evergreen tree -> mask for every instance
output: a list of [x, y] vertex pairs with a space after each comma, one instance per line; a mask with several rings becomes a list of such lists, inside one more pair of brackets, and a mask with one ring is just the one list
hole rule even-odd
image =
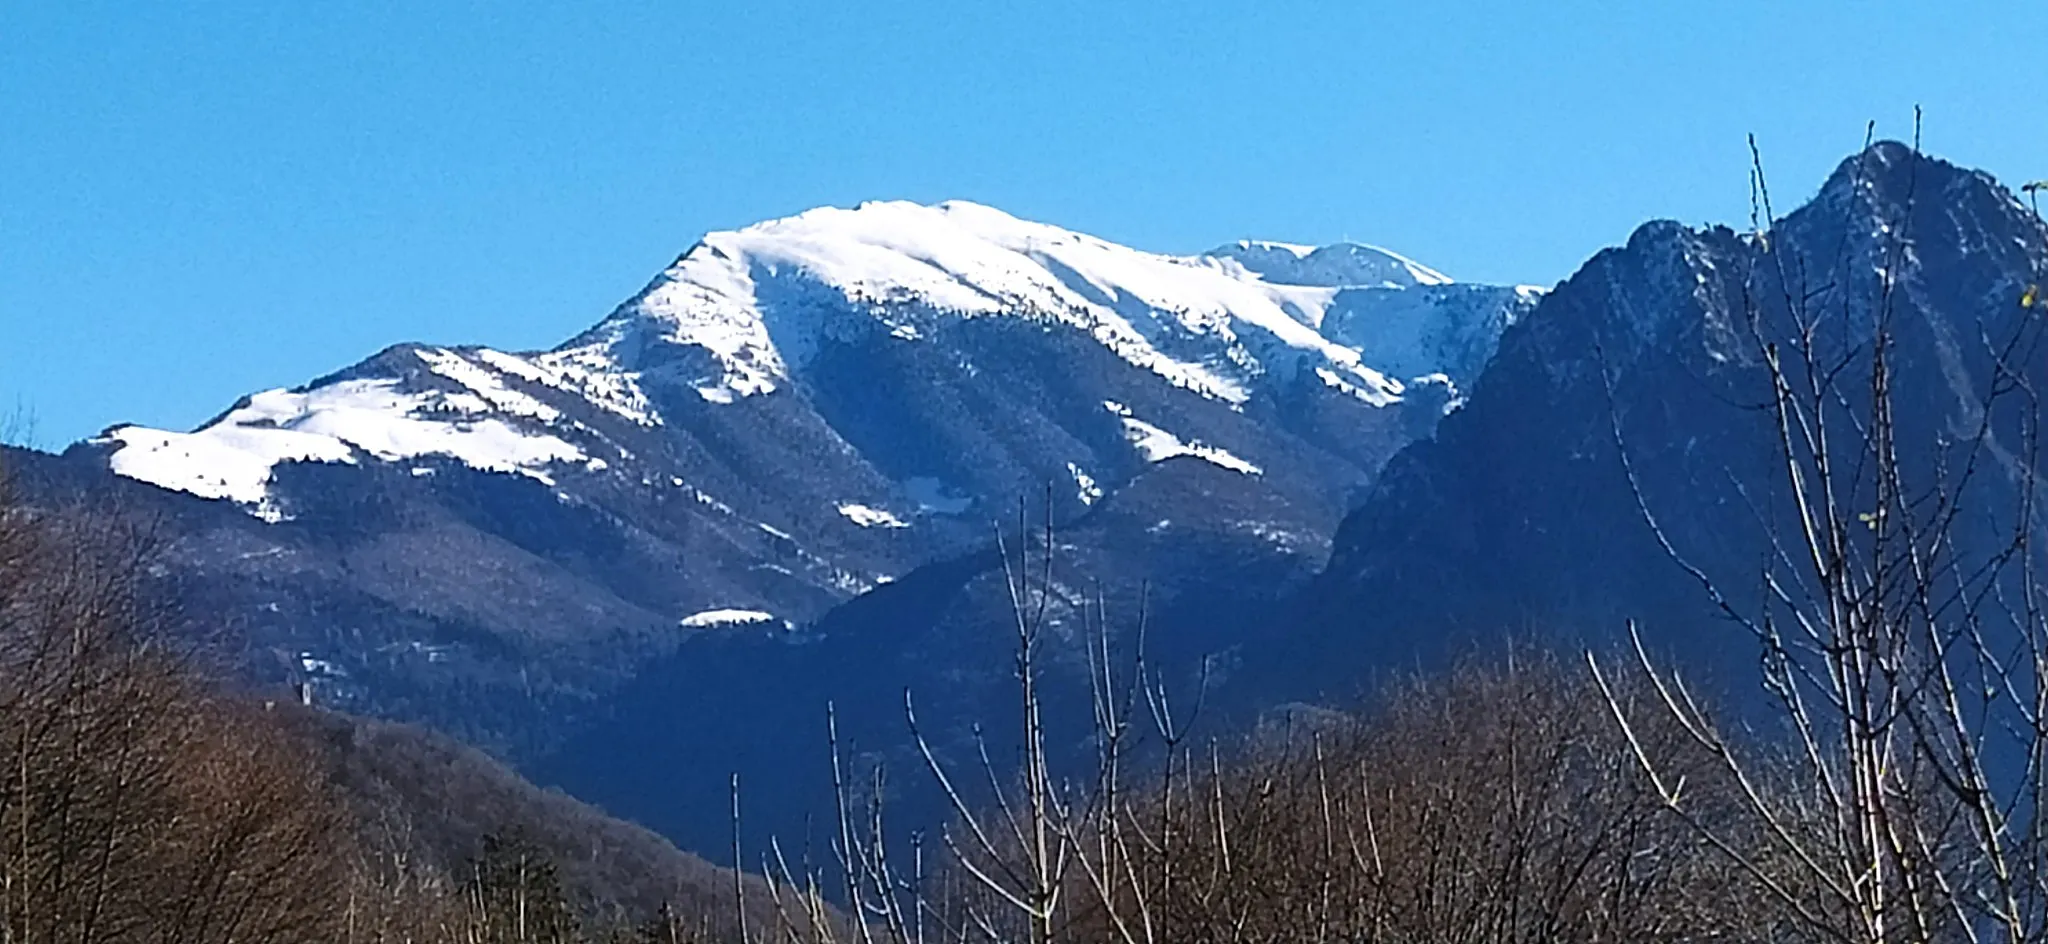
[[566, 944], [577, 939], [575, 914], [552, 859], [542, 849], [522, 835], [485, 835], [481, 853], [471, 864], [470, 909], [477, 940], [491, 944]]

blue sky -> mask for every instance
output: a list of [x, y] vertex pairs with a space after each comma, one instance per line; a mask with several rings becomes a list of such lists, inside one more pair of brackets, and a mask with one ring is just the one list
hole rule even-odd
[[253, 390], [298, 384], [401, 340], [548, 347], [598, 319], [705, 231], [864, 198], [971, 199], [1148, 249], [1193, 252], [1236, 237], [1376, 241], [1465, 279], [1552, 282], [1647, 218], [1739, 222], [1747, 215], [1745, 134], [1759, 135], [1783, 205], [1812, 188], [1876, 120], [1881, 135], [1909, 135], [1912, 105], [1925, 106], [1928, 149], [2017, 181], [2048, 175], [2048, 123], [2041, 120], [2038, 5], [2019, 2], [1230, 2], [668, 2], [44, 3], [0, 1], [0, 408], [29, 414], [33, 442], [55, 448], [116, 421], [189, 428]]

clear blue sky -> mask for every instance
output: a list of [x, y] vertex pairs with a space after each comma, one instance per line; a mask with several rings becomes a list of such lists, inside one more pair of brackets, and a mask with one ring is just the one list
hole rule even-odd
[[2048, 175], [2040, 5], [1951, 2], [1197, 2], [897, 0], [798, 2], [124, 2], [0, 0], [0, 409], [26, 408], [38, 443], [51, 448], [120, 420], [189, 428], [253, 389], [298, 384], [402, 339], [548, 347], [595, 321], [705, 231], [863, 198], [971, 199], [1145, 248], [1189, 252], [1246, 235], [1317, 243], [1349, 238], [1392, 246], [1464, 279], [1552, 282], [1647, 218], [1740, 222], [1747, 214], [1745, 133], [1758, 134], [1784, 202], [1811, 189], [1877, 119], [1881, 134], [1908, 135], [1913, 104], [1926, 106], [1929, 149], [2017, 180]]

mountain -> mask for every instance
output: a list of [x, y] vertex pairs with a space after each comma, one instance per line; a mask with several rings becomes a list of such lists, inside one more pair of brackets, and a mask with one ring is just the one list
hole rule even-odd
[[[1499, 338], [1499, 351], [1464, 407], [1394, 459], [1338, 531], [1327, 570], [1294, 598], [1295, 630], [1273, 640], [1248, 672], [1264, 698], [1341, 696], [1377, 667], [1439, 661], [1458, 647], [1514, 633], [1576, 644], [1615, 642], [1633, 618], [1649, 644], [1742, 691], [1753, 690], [1757, 642], [1722, 612], [1674, 554], [1718, 587], [1738, 612], [1757, 613], [1763, 570], [1798, 532], [1774, 426], [1767, 351], [1794, 352], [1801, 333], [1794, 310], [1818, 314], [1812, 344], [1842, 395], [1827, 434], [1839, 456], [1860, 456], [1871, 403], [1870, 341], [1881, 318], [1896, 338], [1887, 354], [1902, 469], [1910, 482], [1952, 484], [1963, 514], [1948, 554], [1983, 562], [2011, 537], [2000, 515], [2043, 470], [2028, 429], [2039, 413], [2016, 394], [1985, 410], [1989, 391], [2048, 383], [2039, 308], [2020, 301], [2048, 278], [2048, 232], [2039, 216], [1991, 177], [1884, 141], [1844, 161], [1808, 203], [1758, 233], [1653, 222], [1591, 260]], [[1869, 465], [1840, 460], [1839, 502], [1853, 508], [1877, 508]], [[1792, 372], [1799, 385], [1824, 371]]]
[[[1119, 660], [1143, 644], [1154, 676], [1189, 711], [1202, 691], [1211, 735], [1286, 702], [1349, 703], [1386, 674], [1435, 664], [1514, 635], [1570, 649], [1616, 644], [1633, 618], [1653, 651], [1679, 659], [1691, 677], [1738, 693], [1753, 691], [1757, 646], [1659, 542], [1652, 517], [1677, 553], [1741, 606], [1754, 600], [1773, 534], [1793, 535], [1762, 355], [1795, 337], [1794, 306], [1822, 314], [1816, 349], [1821, 364], [1855, 359], [1880, 316], [1891, 326], [1901, 443], [1967, 443], [1974, 395], [2013, 375], [2048, 385], [2039, 310], [2018, 302], [2048, 278], [2048, 235], [2039, 218], [1990, 177], [1884, 142], [1845, 161], [1808, 203], [1759, 234], [1654, 221], [1595, 257], [1505, 330], [1462, 405], [1396, 455], [1350, 507], [1318, 505], [1268, 471], [1269, 489], [1237, 489], [1227, 469], [1182, 458], [1158, 464], [1058, 529], [1041, 688], [1054, 749], [1070, 760], [1090, 757], [1088, 639], [1106, 628]], [[904, 695], [914, 697], [924, 735], [955, 769], [975, 769], [981, 736], [1000, 767], [1014, 757], [1016, 719], [1006, 579], [996, 547], [925, 565], [831, 612], [799, 646], [736, 634], [701, 638], [647, 667], [535, 767], [538, 775], [700, 848], [716, 842], [720, 772], [738, 768], [785, 831], [829, 813], [825, 704], [858, 760], [886, 764], [898, 824], [945, 815], [905, 724]], [[2013, 507], [2012, 483], [2039, 480], [2022, 400], [2010, 396], [1985, 426], [1982, 455], [2005, 458], [1970, 485], [1969, 508]], [[1321, 250], [1247, 242], [1211, 254], [1308, 281]], [[1433, 289], [1428, 270], [1377, 252], [1364, 255], [1381, 292]], [[1908, 458], [1906, 473], [1933, 482], [1943, 456], [1930, 447]], [[1957, 533], [1966, 552], [1996, 548], [1995, 535], [1969, 523]], [[1842, 501], [1870, 508], [1867, 478]], [[1012, 554], [1032, 522], [1006, 529]], [[1851, 399], [1869, 380], [1843, 374]], [[1832, 436], [1855, 437], [1857, 426], [1839, 421]], [[694, 717], [744, 719], [730, 724], [690, 724]], [[1333, 537], [1321, 516], [1343, 515]], [[1851, 417], [1868, 403], [1833, 406]]]
[[189, 433], [122, 425], [72, 449], [66, 459], [198, 499], [175, 506], [171, 562], [192, 619], [239, 639], [252, 674], [307, 683], [329, 704], [432, 724], [513, 754], [537, 750], [597, 698], [705, 630], [802, 636], [836, 607], [928, 565], [977, 552], [990, 522], [1025, 497], [1048, 496], [1057, 517], [1075, 519], [1159, 468], [1191, 462], [1213, 469], [1183, 520], [1249, 501], [1313, 510], [1297, 544], [1319, 554], [1349, 499], [1390, 457], [1460, 403], [1502, 332], [1541, 296], [1535, 289], [1461, 284], [1385, 250], [1347, 244], [1315, 250], [1247, 242], [1198, 256], [1155, 255], [964, 202], [827, 208], [706, 237], [598, 324], [549, 352], [402, 344], [297, 389], [256, 392]]

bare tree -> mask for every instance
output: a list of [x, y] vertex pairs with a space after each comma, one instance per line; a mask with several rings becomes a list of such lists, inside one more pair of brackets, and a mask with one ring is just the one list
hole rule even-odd
[[[1296, 713], [1247, 733], [1239, 748], [1190, 740], [1206, 679], [1180, 704], [1143, 657], [1144, 616], [1134, 620], [1134, 653], [1120, 655], [1100, 596], [1078, 610], [1052, 597], [1054, 539], [1049, 521], [1000, 539], [1011, 609], [1020, 748], [1015, 772], [997, 763], [978, 736], [964, 777], [930, 744], [910, 698], [905, 707], [914, 741], [952, 813], [929, 869], [923, 844], [915, 841], [908, 869], [895, 863], [883, 814], [881, 770], [855, 785], [830, 711], [827, 726], [838, 809], [833, 852], [850, 921], [841, 927], [826, 919], [818, 870], [791, 867], [777, 846], [769, 866], [779, 874], [780, 940], [1105, 942], [1460, 941], [1680, 941], [1771, 934], [1773, 919], [1752, 876], [1714, 864], [1703, 839], [1670, 810], [1637, 755], [1685, 779], [1699, 802], [1698, 821], [1719, 824], [1740, 807], [1736, 786], [1675, 720], [1661, 717], [1633, 729], [1633, 742], [1615, 725], [1593, 675], [1531, 650], [1394, 686], [1361, 716], [1327, 711]], [[1093, 763], [1058, 772], [1043, 719], [1042, 662], [1057, 619], [1079, 619], [1093, 709]], [[1620, 684], [1605, 690], [1629, 711], [1658, 696], [1649, 685]]]
[[[1590, 676], [1540, 652], [1518, 650], [1503, 659], [1471, 660], [1442, 676], [1423, 676], [1388, 687], [1362, 715], [1298, 712], [1254, 732], [1243, 751], [1198, 773], [1187, 791], [1208, 801], [1181, 806], [1186, 842], [1174, 853], [1185, 879], [1153, 903], [1166, 922], [1161, 939], [1211, 941], [1677, 941], [1762, 932], [1749, 882], [1706, 865], [1700, 841], [1665, 809], [1621, 743]], [[1689, 773], [1703, 795], [1726, 795], [1673, 724], [1652, 733], [1645, 751]]]
[[0, 482], [0, 771], [0, 939], [22, 942], [332, 940], [344, 908], [335, 891], [348, 885], [349, 849], [341, 811], [304, 746], [255, 705], [211, 692], [190, 672], [182, 653], [154, 638], [137, 583], [153, 543], [149, 530], [109, 509], [30, 505], [13, 499]]
[[[1844, 208], [1857, 235], [1874, 221], [1869, 259], [1845, 245], [1831, 270], [1817, 271], [1777, 231], [1761, 161], [1752, 149], [1757, 216], [1748, 238], [1754, 263], [1745, 281], [1745, 366], [1761, 379], [1778, 481], [1753, 499], [1769, 548], [1754, 606], [1675, 544], [1644, 497], [1617, 420], [1616, 438], [1639, 508], [1665, 549], [1762, 648], [1763, 683], [1792, 746], [1775, 752], [1747, 751], [1707, 715], [1690, 687], [1639, 648], [1633, 662], [1656, 696], [1650, 705], [1629, 705], [1615, 691], [1622, 668], [1597, 663], [1612, 711], [1666, 804], [1765, 888], [1806, 937], [1846, 942], [1999, 941], [2011, 944], [2048, 939], [2048, 609], [2040, 423], [2044, 327], [2033, 297], [2041, 280], [2043, 228], [2035, 212], [2017, 250], [2031, 270], [2017, 284], [1981, 286], [1993, 302], [1959, 324], [1930, 311], [1919, 286], [1916, 224], [1946, 208], [1919, 205], [1917, 132], [1899, 202], [1868, 199], [1885, 159], [1867, 147]], [[1740, 817], [1708, 819], [1689, 785], [1641, 745], [1643, 730], [1657, 719], [1675, 720], [1740, 789]]]

